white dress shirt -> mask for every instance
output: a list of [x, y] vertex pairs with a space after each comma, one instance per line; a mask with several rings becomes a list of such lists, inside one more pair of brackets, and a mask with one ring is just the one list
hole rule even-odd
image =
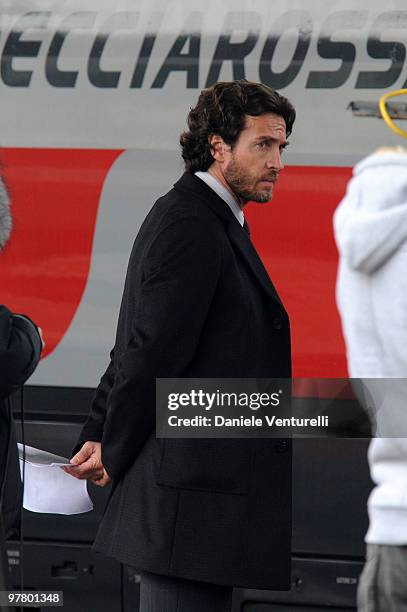
[[224, 200], [228, 205], [235, 216], [241, 225], [243, 227], [245, 219], [243, 212], [239, 206], [234, 196], [216, 179], [208, 172], [201, 171], [197, 171], [194, 175], [202, 180], [212, 189], [216, 192], [218, 196]]

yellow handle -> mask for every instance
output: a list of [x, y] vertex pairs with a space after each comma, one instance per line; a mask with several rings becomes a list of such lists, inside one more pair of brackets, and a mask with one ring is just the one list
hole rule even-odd
[[387, 110], [386, 103], [388, 99], [394, 97], [407, 94], [407, 89], [400, 89], [388, 93], [382, 96], [379, 101], [379, 108], [382, 116], [387, 125], [397, 134], [403, 137], [407, 138], [407, 131], [404, 130], [398, 127], [391, 118]]

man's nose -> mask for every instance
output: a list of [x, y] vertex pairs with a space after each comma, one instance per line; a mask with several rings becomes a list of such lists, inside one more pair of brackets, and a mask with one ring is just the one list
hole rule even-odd
[[275, 169], [279, 171], [283, 169], [284, 167], [284, 163], [283, 165], [281, 154], [279, 149], [276, 149], [278, 150], [272, 152], [268, 158], [266, 164], [267, 168], [270, 169], [274, 168]]

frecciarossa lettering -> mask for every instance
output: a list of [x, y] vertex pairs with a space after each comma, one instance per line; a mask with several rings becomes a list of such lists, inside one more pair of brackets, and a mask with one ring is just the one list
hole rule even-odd
[[[90, 87], [99, 88], [162, 89], [173, 73], [184, 73], [186, 89], [196, 89], [209, 86], [222, 78], [222, 70], [225, 65], [231, 67], [233, 79], [253, 78], [279, 90], [286, 88], [301, 74], [306, 71], [305, 89], [332, 89], [341, 87], [349, 78], [361, 49], [357, 42], [363, 36], [363, 52], [372, 69], [359, 71], [354, 80], [355, 89], [383, 89], [393, 86], [402, 76], [406, 56], [407, 32], [407, 10], [388, 10], [374, 16], [367, 10], [343, 10], [330, 13], [321, 24], [315, 24], [312, 14], [305, 10], [289, 10], [272, 18], [265, 24], [263, 15], [254, 11], [229, 11], [223, 19], [221, 33], [215, 37], [207, 32], [208, 14], [197, 11], [186, 13], [182, 24], [175, 32], [165, 29], [164, 14], [159, 12], [149, 14], [125, 11], [102, 15], [95, 11], [79, 11], [62, 17], [50, 11], [32, 11], [16, 16], [1, 33], [2, 47], [0, 73], [2, 83], [9, 87], [29, 88], [38, 71], [51, 88], [75, 88], [84, 77]], [[290, 52], [276, 62], [279, 47], [289, 36], [291, 41]], [[311, 70], [306, 61], [310, 58], [311, 43], [315, 38], [317, 62], [313, 61]], [[165, 48], [164, 56], [155, 56], [158, 40]], [[210, 55], [202, 61], [203, 39], [208, 50], [210, 41]], [[79, 40], [81, 53], [71, 51]], [[401, 79], [400, 87], [407, 87], [407, 80]], [[374, 70], [374, 60], [379, 60], [378, 69]], [[118, 41], [122, 52], [117, 53]], [[253, 75], [253, 65], [258, 73]]]

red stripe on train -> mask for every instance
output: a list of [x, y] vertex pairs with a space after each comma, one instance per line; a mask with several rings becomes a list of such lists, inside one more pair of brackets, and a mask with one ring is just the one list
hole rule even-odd
[[[0, 256], [1, 301], [17, 311], [26, 312], [43, 327], [47, 343], [45, 354], [52, 352], [64, 336], [80, 303], [88, 278], [94, 233], [101, 192], [108, 172], [121, 151], [112, 150], [3, 149], [2, 154], [3, 172], [11, 193], [15, 231], [10, 242]], [[252, 229], [252, 236], [264, 262], [284, 301], [290, 316], [292, 328], [294, 375], [298, 377], [346, 377], [345, 352], [335, 300], [335, 284], [337, 257], [332, 230], [332, 214], [344, 192], [351, 173], [349, 168], [323, 167], [288, 167], [283, 172], [277, 186], [274, 201], [266, 205], [250, 204], [245, 212]]]
[[10, 241], [0, 256], [1, 301], [14, 310], [28, 314], [43, 328], [46, 344], [44, 355], [51, 353], [62, 339], [70, 324], [78, 307], [85, 288], [89, 272], [93, 239], [101, 191], [108, 171], [121, 151], [41, 149], [2, 149], [1, 154], [3, 171], [11, 196], [14, 231]]

